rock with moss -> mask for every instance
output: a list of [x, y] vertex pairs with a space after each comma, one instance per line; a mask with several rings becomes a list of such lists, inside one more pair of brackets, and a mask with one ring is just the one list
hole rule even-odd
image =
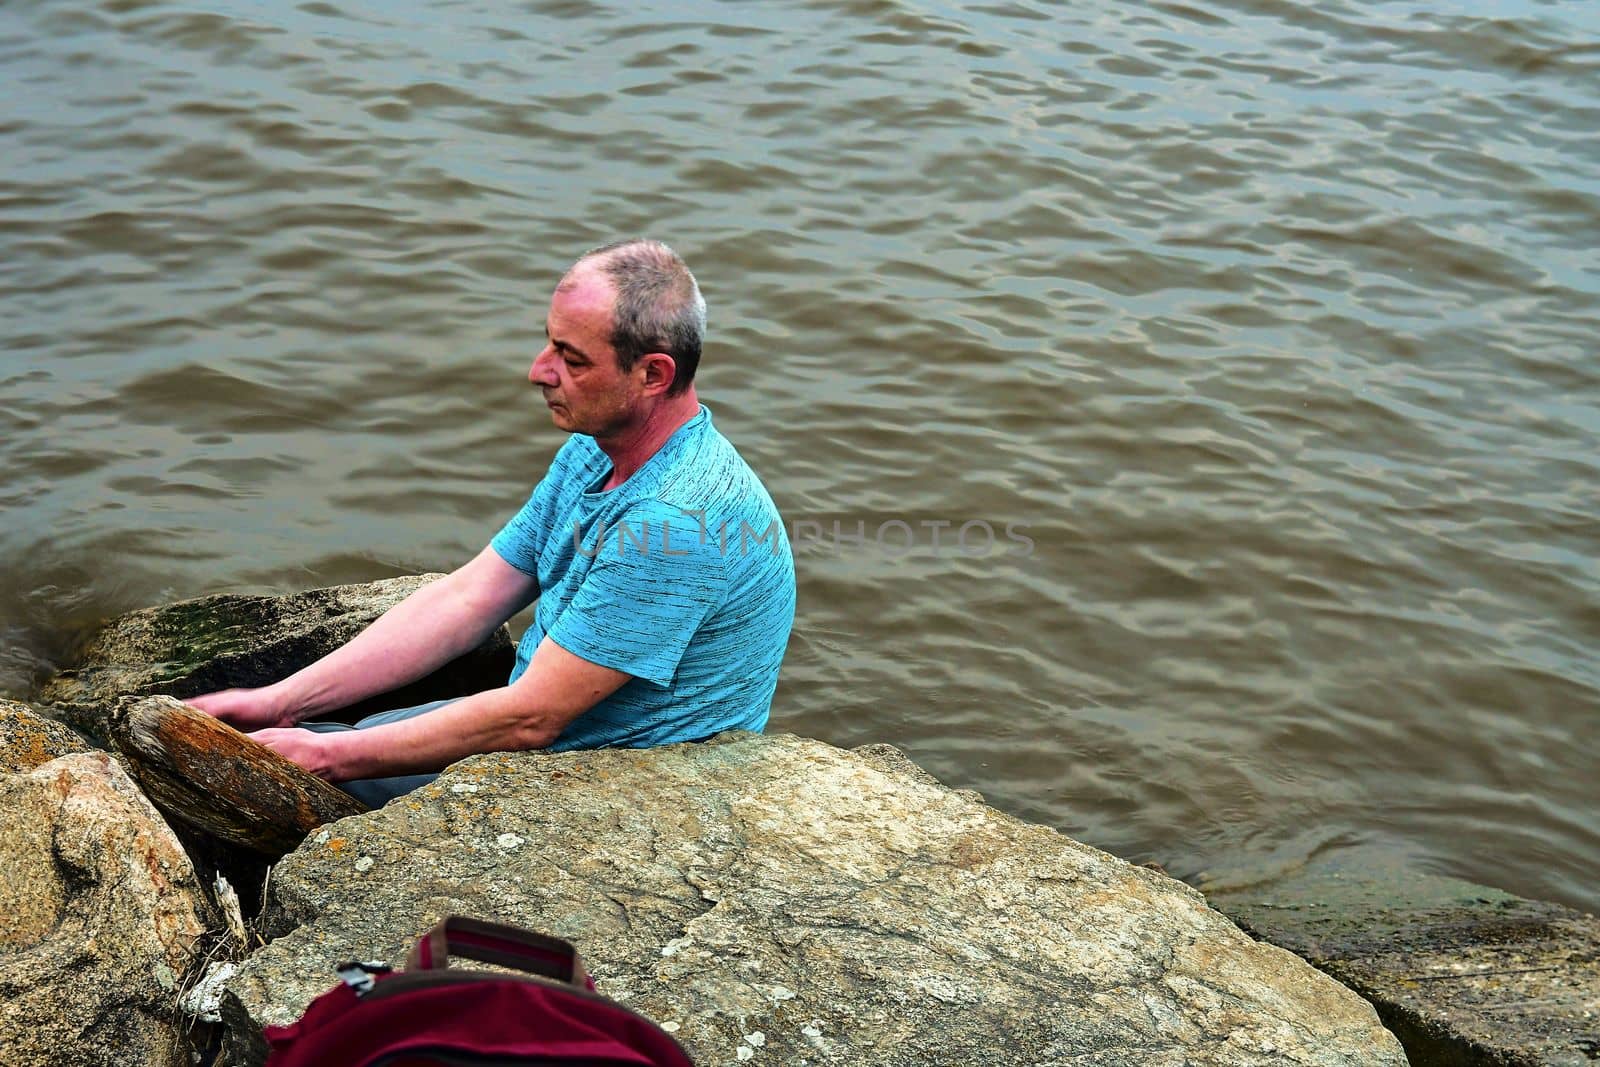
[[108, 753], [87, 752], [63, 756], [24, 773], [0, 774], [0, 916], [0, 1044], [7, 1067], [96, 1067], [129, 1064], [169, 1067], [187, 1064], [176, 1007], [183, 983], [194, 970], [213, 916], [183, 849], [159, 815]]
[[0, 698], [0, 772], [14, 773], [29, 771], [61, 756], [91, 750], [89, 742], [67, 726], [40, 714], [27, 704]]
[[1400, 858], [1372, 849], [1354, 849], [1326, 855], [1285, 875], [1230, 888], [1221, 884], [1207, 890], [1212, 901], [1256, 935], [1295, 952], [1369, 998], [1417, 1064], [1470, 1064], [1478, 1067], [1576, 1067], [1600, 1060], [1600, 919], [1553, 903], [1528, 900], [1488, 887], [1420, 871]]
[[401, 961], [410, 942], [448, 912], [512, 922], [568, 938], [582, 950], [601, 990], [666, 1025], [700, 1063], [933, 1065], [938, 1064], [1401, 1065], [1404, 1056], [1369, 1004], [1289, 953], [1251, 939], [1181, 883], [996, 811], [972, 795], [947, 789], [890, 749], [846, 751], [792, 736], [729, 734], [708, 743], [639, 750], [483, 755], [458, 763], [432, 784], [381, 809], [325, 826], [276, 866], [262, 923], [270, 941], [229, 980], [222, 1008], [233, 1063], [261, 1063], [260, 1025], [288, 1023], [333, 982], [334, 965], [349, 958]]
[[[72, 666], [46, 683], [37, 700], [75, 728], [105, 745], [110, 717], [121, 696], [167, 694], [181, 699], [220, 689], [264, 686], [289, 675], [348, 641], [396, 603], [438, 575], [420, 575], [314, 590], [281, 597], [228, 594], [215, 595], [132, 612], [112, 620], [94, 637]], [[485, 644], [415, 684], [345, 711], [347, 717], [461, 695], [504, 684], [514, 660], [508, 630], [501, 626]]]

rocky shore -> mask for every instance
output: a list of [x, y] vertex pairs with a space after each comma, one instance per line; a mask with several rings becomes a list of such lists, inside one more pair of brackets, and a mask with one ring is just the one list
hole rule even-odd
[[1586, 1067], [1600, 1061], [1600, 919], [1551, 903], [1520, 898], [1489, 887], [1424, 873], [1371, 850], [1350, 850], [1316, 860], [1296, 872], [1261, 885], [1208, 889], [1207, 898], [1252, 934], [1296, 953], [1373, 1002], [1385, 1024], [1400, 1037], [1414, 1064], [1469, 1064], [1475, 1067]]
[[[118, 618], [30, 705], [0, 702], [0, 781], [9, 813], [0, 846], [0, 904], [11, 917], [0, 940], [0, 1042], [11, 1065], [263, 1063], [260, 1026], [293, 1020], [346, 958], [402, 960], [409, 943], [445, 913], [462, 913], [546, 930], [577, 942], [603, 992], [664, 1023], [701, 1064], [1404, 1064], [1406, 1057], [1369, 1002], [1291, 953], [1248, 935], [1188, 886], [990, 808], [974, 793], [946, 788], [887, 745], [847, 751], [796, 736], [727, 734], [705, 744], [562, 754], [492, 754], [459, 762], [430, 786], [374, 812], [347, 815], [313, 829], [283, 857], [230, 845], [184, 816], [182, 802], [135, 785], [150, 769], [103, 751], [115, 713], [136, 698], [266, 683], [337, 645], [428, 576], [272, 598], [215, 596]], [[505, 634], [395, 700], [413, 702], [500, 684], [511, 648]], [[1438, 1063], [1559, 1062], [1575, 1046], [1553, 1042], [1529, 1060], [1437, 1059]]]

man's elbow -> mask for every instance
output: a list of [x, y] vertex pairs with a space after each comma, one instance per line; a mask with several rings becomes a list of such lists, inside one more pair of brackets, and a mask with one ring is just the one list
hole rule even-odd
[[511, 734], [509, 748], [516, 751], [538, 750], [547, 748], [555, 742], [560, 735], [562, 729], [543, 716], [520, 719], [515, 725]]

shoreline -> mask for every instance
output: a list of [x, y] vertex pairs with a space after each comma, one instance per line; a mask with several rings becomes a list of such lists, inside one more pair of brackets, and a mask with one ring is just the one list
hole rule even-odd
[[[1417, 1064], [1562, 1064], [1600, 1055], [1600, 922], [1579, 912], [1421, 873], [1371, 852], [1323, 858], [1290, 875], [1249, 888], [1214, 887], [1204, 899], [1254, 938], [1284, 948], [1368, 999]], [[85, 662], [54, 677], [40, 693], [40, 705], [66, 725], [33, 726], [7, 739], [11, 748], [34, 760], [53, 746], [71, 747], [70, 726], [104, 745], [106, 712], [126, 696], [168, 692], [180, 697], [228, 685], [261, 684], [334, 646], [428, 577], [420, 576], [276, 597], [216, 596], [135, 612], [112, 621], [85, 649]], [[503, 675], [510, 636], [498, 633], [489, 645], [419, 685], [420, 691], [481, 689]], [[914, 781], [979, 804], [968, 791], [948, 791], [896, 750], [891, 765]], [[630, 752], [595, 759], [651, 760]], [[779, 748], [790, 741], [750, 737]], [[352, 820], [384, 820], [384, 813], [370, 813]]]

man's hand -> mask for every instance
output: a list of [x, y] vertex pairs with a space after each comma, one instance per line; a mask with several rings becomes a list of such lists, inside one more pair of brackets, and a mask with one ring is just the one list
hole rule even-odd
[[337, 780], [332, 758], [334, 745], [330, 740], [340, 734], [329, 734], [292, 727], [263, 729], [249, 734], [250, 738], [266, 746], [315, 775], [329, 781]]
[[267, 728], [293, 726], [294, 720], [270, 686], [256, 689], [229, 689], [187, 699], [185, 703], [197, 708], [242, 731], [249, 732]]

